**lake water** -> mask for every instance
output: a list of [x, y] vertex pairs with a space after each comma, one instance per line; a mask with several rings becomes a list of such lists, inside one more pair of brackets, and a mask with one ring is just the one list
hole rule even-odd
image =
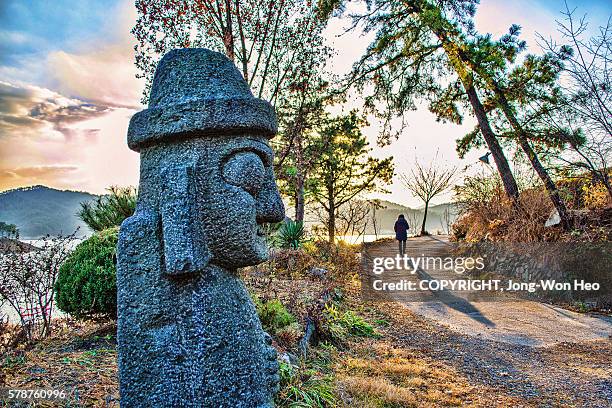
[[[350, 244], [355, 244], [371, 242], [375, 241], [379, 239], [390, 238], [395, 238], [395, 234], [380, 234], [376, 235], [372, 234], [368, 234], [360, 236], [339, 236], [336, 238]], [[409, 233], [408, 238], [416, 236]]]

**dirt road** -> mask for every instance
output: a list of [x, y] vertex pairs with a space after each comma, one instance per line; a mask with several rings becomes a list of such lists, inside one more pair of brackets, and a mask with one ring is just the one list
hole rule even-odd
[[[392, 321], [392, 329], [388, 332], [397, 346], [419, 351], [428, 356], [451, 364], [474, 382], [502, 388], [509, 394], [527, 398], [536, 406], [581, 406], [599, 407], [612, 406], [612, 319], [608, 316], [592, 316], [576, 313], [550, 305], [513, 297], [505, 297], [496, 301], [469, 300], [471, 296], [457, 296], [453, 293], [402, 293], [391, 294], [387, 302], [378, 303]], [[450, 248], [446, 240], [438, 237], [409, 238], [406, 251], [409, 256], [448, 256]], [[411, 276], [404, 269], [384, 271], [385, 282], [402, 278], [413, 281], [450, 278], [454, 272], [435, 268], [421, 269]], [[368, 244], [363, 254], [366, 267], [371, 268], [375, 257], [395, 257], [397, 253], [396, 241]]]

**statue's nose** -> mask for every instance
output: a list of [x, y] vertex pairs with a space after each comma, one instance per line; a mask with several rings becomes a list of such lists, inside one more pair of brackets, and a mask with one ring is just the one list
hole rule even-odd
[[274, 223], [283, 221], [285, 216], [284, 205], [274, 182], [272, 182], [270, 186], [262, 191], [260, 193], [257, 198], [257, 214], [256, 218], [258, 223]]

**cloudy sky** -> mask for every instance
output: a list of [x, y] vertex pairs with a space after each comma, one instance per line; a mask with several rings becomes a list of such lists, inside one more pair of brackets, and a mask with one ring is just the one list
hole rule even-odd
[[[125, 141], [127, 126], [130, 116], [142, 107], [139, 102], [143, 84], [135, 76], [133, 48], [135, 41], [129, 32], [136, 18], [133, 1], [117, 0], [46, 1], [42, 0], [1, 0], [0, 5], [0, 191], [17, 187], [41, 184], [57, 188], [101, 192], [109, 185], [135, 185], [138, 181], [138, 155], [127, 148]], [[454, 140], [474, 124], [468, 120], [463, 127], [439, 124], [425, 108], [408, 114], [409, 125], [400, 138], [387, 148], [374, 148], [376, 156], [394, 155], [398, 173], [409, 171], [415, 160], [427, 162], [437, 157], [450, 165], [474, 166], [481, 152], [475, 152], [464, 160], [459, 160], [454, 151]], [[520, 24], [531, 51], [536, 52], [535, 32], [555, 36], [555, 20], [561, 17], [559, 11], [564, 8], [563, 0], [482, 0], [476, 20], [479, 31], [501, 35], [513, 23]], [[336, 20], [325, 36], [337, 51], [331, 66], [336, 73], [345, 73], [370, 41], [356, 33], [339, 36], [346, 21]], [[612, 7], [606, 0], [570, 1], [570, 6], [579, 5], [578, 12], [589, 14], [592, 28], [610, 15]], [[418, 205], [397, 180], [384, 198], [409, 205]], [[366, 131], [374, 146], [379, 127], [374, 123]]]

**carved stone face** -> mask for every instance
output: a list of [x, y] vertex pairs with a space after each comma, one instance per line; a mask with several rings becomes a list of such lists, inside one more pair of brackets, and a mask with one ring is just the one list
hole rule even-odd
[[263, 229], [263, 224], [278, 222], [284, 220], [284, 207], [275, 182], [273, 168], [273, 155], [266, 138], [257, 136], [248, 137], [226, 137], [207, 141], [209, 154], [202, 156], [196, 167], [195, 173], [196, 185], [196, 198], [199, 203], [197, 218], [205, 231], [207, 248], [211, 256], [210, 262], [224, 267], [235, 268], [258, 264], [269, 258], [268, 247]]

